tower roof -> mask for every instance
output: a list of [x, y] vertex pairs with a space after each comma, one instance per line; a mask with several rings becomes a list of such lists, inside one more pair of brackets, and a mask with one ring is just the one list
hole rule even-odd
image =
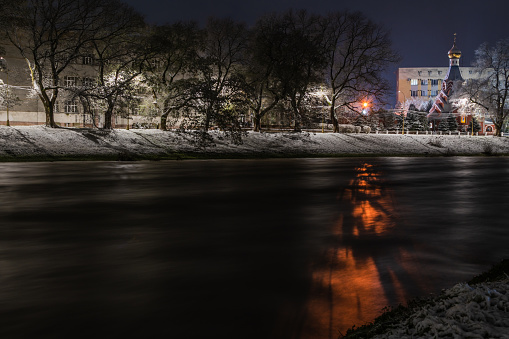
[[461, 51], [456, 45], [456, 32], [454, 35], [454, 40], [452, 48], [448, 51], [448, 55], [450, 59], [459, 59], [461, 56]]

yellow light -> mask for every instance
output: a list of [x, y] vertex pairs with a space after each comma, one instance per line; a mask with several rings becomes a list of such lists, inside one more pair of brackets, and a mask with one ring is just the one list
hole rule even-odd
[[367, 107], [368, 105], [367, 101], [366, 103], [365, 101], [363, 104], [364, 107]]

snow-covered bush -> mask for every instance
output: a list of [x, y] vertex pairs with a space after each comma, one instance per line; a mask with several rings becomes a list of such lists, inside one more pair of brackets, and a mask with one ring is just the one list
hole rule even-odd
[[353, 125], [347, 124], [340, 124], [339, 127], [339, 132], [342, 133], [356, 133], [356, 127], [358, 127]]

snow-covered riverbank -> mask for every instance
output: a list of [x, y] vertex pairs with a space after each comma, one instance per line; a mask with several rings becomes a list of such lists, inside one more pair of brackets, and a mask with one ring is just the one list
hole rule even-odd
[[442, 337], [455, 338], [509, 338], [509, 280], [485, 283], [471, 286], [465, 283], [460, 283], [447, 290], [434, 302], [428, 304], [416, 310], [412, 315], [383, 334], [373, 337], [378, 339], [387, 338], [391, 339], [412, 338], [438, 338]]
[[0, 126], [0, 158], [5, 160], [49, 158], [111, 157], [139, 159], [156, 157], [171, 158], [181, 154], [206, 154], [212, 157], [224, 154], [244, 156], [266, 156], [273, 157], [321, 155], [374, 155], [454, 155], [509, 154], [509, 138], [504, 137], [500, 138], [490, 136], [426, 135], [365, 134], [299, 133], [261, 133], [247, 132], [241, 144], [236, 145], [217, 132], [210, 132], [214, 143], [205, 147], [200, 147], [192, 133], [167, 132], [156, 130], [104, 130], [60, 128], [54, 129], [41, 126], [15, 127]]
[[358, 328], [348, 333], [345, 338], [407, 339], [416, 338], [509, 338], [509, 277], [507, 273], [509, 268], [509, 260], [505, 260], [493, 266], [492, 269], [475, 277], [468, 283], [460, 283], [444, 291], [440, 295], [425, 299], [419, 299], [411, 301], [408, 307], [399, 307], [382, 315], [372, 324]]

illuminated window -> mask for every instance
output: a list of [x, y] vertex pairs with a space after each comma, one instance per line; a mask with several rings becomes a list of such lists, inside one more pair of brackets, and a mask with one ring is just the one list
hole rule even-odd
[[418, 79], [411, 79], [411, 85], [418, 85], [419, 81]]
[[64, 79], [64, 86], [69, 87], [75, 86], [76, 85], [77, 77], [73, 76], [65, 76]]
[[82, 61], [84, 65], [92, 65], [93, 63], [93, 57], [91, 56], [84, 56]]
[[461, 117], [461, 123], [465, 123], [466, 122], [466, 118], [463, 114]]
[[78, 111], [77, 105], [75, 101], [73, 100], [69, 100], [65, 102], [64, 110], [65, 108], [65, 113], [77, 113]]

